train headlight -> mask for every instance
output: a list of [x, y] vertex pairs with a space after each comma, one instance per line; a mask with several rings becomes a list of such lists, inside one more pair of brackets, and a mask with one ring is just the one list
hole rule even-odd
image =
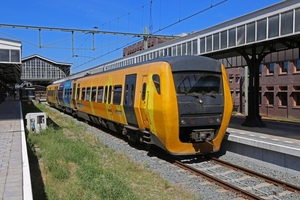
[[217, 118], [216, 121], [216, 122], [220, 123], [221, 122], [221, 118]]
[[181, 124], [185, 125], [186, 123], [186, 122], [183, 118], [181, 121]]

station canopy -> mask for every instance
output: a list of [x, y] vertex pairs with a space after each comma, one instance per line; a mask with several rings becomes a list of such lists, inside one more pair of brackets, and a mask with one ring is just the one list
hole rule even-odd
[[10, 83], [14, 84], [15, 83], [20, 83], [22, 63], [21, 58], [21, 51], [22, 45], [20, 41], [11, 40], [7, 39], [0, 38], [0, 82], [7, 84]]

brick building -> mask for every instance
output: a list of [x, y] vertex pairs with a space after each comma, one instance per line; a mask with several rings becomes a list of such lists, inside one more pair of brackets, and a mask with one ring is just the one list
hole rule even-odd
[[[259, 95], [260, 112], [262, 115], [283, 117], [284, 118], [300, 118], [300, 61], [299, 56], [289, 56], [291, 53], [295, 55], [300, 52], [297, 48], [293, 50], [273, 53], [266, 57], [260, 67], [260, 82]], [[235, 112], [245, 113], [245, 74], [243, 66], [238, 68], [227, 68], [227, 72], [229, 80]]]
[[[136, 52], [144, 50], [144, 43], [145, 42], [141, 41], [127, 47], [123, 49], [123, 55], [124, 57], [128, 55], [132, 54]], [[148, 48], [150, 48], [156, 45], [172, 40], [174, 38], [149, 38], [148, 41]]]

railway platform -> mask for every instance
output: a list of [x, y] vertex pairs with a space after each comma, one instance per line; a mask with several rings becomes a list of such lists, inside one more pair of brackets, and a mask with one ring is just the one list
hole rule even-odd
[[25, 136], [24, 125], [21, 106], [21, 102], [8, 99], [0, 104], [0, 199], [7, 200], [18, 200], [16, 199], [32, 200], [32, 191], [28, 157], [27, 152], [26, 138]]
[[294, 174], [300, 177], [300, 124], [268, 120], [262, 120], [267, 124], [265, 128], [240, 126], [245, 119], [241, 117], [232, 117], [225, 138], [222, 145], [221, 152], [223, 153], [233, 153], [240, 156], [244, 156], [246, 158], [259, 164], [286, 172]]

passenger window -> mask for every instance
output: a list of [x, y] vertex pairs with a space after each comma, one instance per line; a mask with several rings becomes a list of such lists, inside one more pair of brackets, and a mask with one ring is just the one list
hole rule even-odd
[[84, 100], [85, 94], [85, 88], [82, 88], [81, 96], [81, 100]]
[[120, 85], [116, 86], [114, 86], [113, 97], [113, 104], [116, 105], [120, 105], [121, 103], [121, 102], [122, 86]]
[[88, 101], [90, 101], [90, 87], [87, 87], [86, 98], [85, 100]]
[[143, 83], [142, 94], [142, 100], [145, 100], [146, 94], [146, 83]]
[[92, 87], [91, 101], [94, 102], [96, 101], [96, 87]]
[[157, 93], [160, 94], [160, 78], [158, 74], [154, 74], [152, 77], [153, 82], [155, 86]]
[[104, 87], [100, 86], [99, 85], [98, 90], [97, 102], [102, 103], [103, 92], [103, 88]]

